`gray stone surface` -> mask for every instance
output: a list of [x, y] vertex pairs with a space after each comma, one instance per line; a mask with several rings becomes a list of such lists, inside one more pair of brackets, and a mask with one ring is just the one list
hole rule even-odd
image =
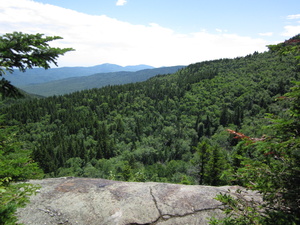
[[194, 185], [184, 185], [148, 182], [149, 183], [121, 182], [101, 179], [81, 178], [52, 178], [54, 179], [32, 180], [28, 182], [41, 185], [36, 195], [31, 196], [31, 201], [26, 207], [19, 210], [17, 214], [20, 222], [26, 225], [31, 224], [41, 225], [46, 224], [57, 224], [106, 225], [153, 224], [161, 225], [191, 224], [208, 224], [208, 219], [212, 216], [218, 216], [222, 215], [220, 210], [221, 204], [213, 198], [220, 192], [228, 192], [228, 188], [233, 191], [239, 187], [218, 187]]

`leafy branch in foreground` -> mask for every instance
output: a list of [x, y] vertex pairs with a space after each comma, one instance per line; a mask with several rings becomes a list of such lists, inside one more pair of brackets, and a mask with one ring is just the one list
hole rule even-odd
[[[28, 200], [28, 196], [34, 193], [37, 187], [26, 183], [17, 183], [24, 180], [35, 178], [41, 178], [42, 172], [37, 163], [31, 159], [31, 151], [27, 149], [17, 142], [15, 135], [14, 127], [0, 126], [0, 197], [1, 201], [0, 208], [0, 224], [14, 224], [18, 221], [14, 214], [18, 207], [23, 207]], [[62, 38], [58, 36], [50, 37], [43, 37], [43, 34], [24, 34], [20, 32], [15, 32], [0, 36], [0, 76], [4, 75], [6, 71], [12, 73], [16, 67], [24, 73], [27, 69], [31, 69], [35, 67], [41, 67], [46, 69], [50, 68], [51, 63], [57, 65], [56, 61], [59, 56], [74, 49], [66, 48], [63, 49], [50, 47], [48, 42]], [[21, 96], [20, 91], [4, 78], [0, 82], [0, 94], [2, 98], [9, 97], [16, 97]], [[4, 117], [0, 116], [0, 124], [3, 124]]]
[[5, 178], [1, 178], [0, 181], [0, 196], [1, 200], [0, 213], [0, 224], [14, 224], [18, 221], [15, 215], [16, 209], [20, 207], [24, 207], [29, 201], [28, 196], [29, 196], [36, 193], [36, 190], [40, 187], [38, 186], [26, 183], [19, 183], [13, 184], [11, 183], [12, 179], [13, 178], [7, 177]]
[[[236, 136], [236, 138], [244, 140], [238, 146], [244, 151], [249, 152], [248, 157], [241, 155], [237, 156], [241, 162], [240, 166], [234, 175], [239, 183], [246, 188], [258, 192], [262, 197], [261, 208], [257, 208], [252, 201], [249, 208], [249, 201], [241, 195], [236, 198], [222, 194], [218, 195], [216, 199], [224, 203], [226, 217], [221, 220], [211, 219], [211, 224], [238, 224], [242, 225], [247, 224], [273, 224], [281, 225], [290, 224], [295, 225], [300, 223], [300, 139], [299, 135], [300, 131], [300, 82], [297, 81], [291, 91], [277, 100], [288, 100], [290, 104], [289, 110], [288, 110], [280, 116], [269, 114], [270, 123], [269, 128], [273, 131], [273, 135], [256, 141], [245, 135], [231, 130], [227, 130]], [[281, 55], [293, 54], [298, 59], [300, 59], [300, 34], [280, 44], [268, 46], [271, 51]]]
[[[27, 69], [31, 69], [35, 67], [40, 67], [45, 69], [49, 69], [52, 63], [57, 66], [57, 60], [60, 55], [64, 55], [66, 52], [75, 50], [72, 48], [55, 48], [50, 46], [48, 42], [56, 40], [63, 39], [58, 36], [49, 36], [43, 37], [43, 34], [25, 34], [21, 32], [15, 32], [11, 33], [7, 33], [0, 37], [0, 76], [5, 75], [7, 70], [9, 73], [13, 73], [15, 67], [24, 73]], [[20, 93], [17, 88], [12, 85], [8, 86], [9, 82], [3, 78], [0, 84], [1, 85], [0, 90], [2, 97], [13, 96], [17, 97]]]
[[7, 70], [12, 73], [14, 66], [24, 73], [27, 69], [31, 69], [35, 67], [41, 67], [49, 70], [51, 62], [57, 66], [56, 61], [60, 55], [62, 55], [69, 51], [73, 51], [73, 48], [54, 48], [49, 46], [48, 42], [60, 39], [63, 39], [58, 36], [49, 36], [43, 37], [43, 34], [24, 34], [21, 32], [15, 32], [11, 33], [8, 33], [0, 37], [0, 64], [1, 68], [0, 75], [3, 75], [4, 71], [2, 70]]
[[0, 195], [1, 202], [0, 207], [0, 224], [14, 224], [17, 220], [14, 214], [17, 208], [25, 206], [25, 203], [28, 202], [28, 196], [34, 193], [38, 187], [32, 185], [27, 183], [18, 183], [18, 181], [25, 181], [26, 179], [37, 178], [41, 178], [42, 172], [38, 166], [30, 157], [31, 151], [24, 148], [18, 143], [16, 142], [13, 128], [1, 126], [0, 129]]
[[[248, 192], [243, 191], [239, 188], [235, 193], [231, 193], [229, 189], [229, 194], [222, 194], [218, 195], [215, 199], [223, 203], [224, 205], [224, 212], [226, 216], [223, 220], [221, 224], [228, 225], [235, 225], [233, 224], [243, 225], [256, 224], [256, 225], [260, 224], [261, 219], [260, 218], [263, 212], [261, 203], [262, 203], [261, 199], [256, 196], [247, 196]], [[220, 220], [213, 218], [210, 220], [210, 224], [215, 225], [220, 224]]]
[[264, 138], [254, 142], [253, 139], [241, 133], [229, 130], [229, 132], [235, 134], [237, 139], [243, 139], [238, 146], [245, 151], [251, 151], [251, 157], [242, 156], [242, 155], [237, 156], [241, 161], [241, 165], [237, 170], [234, 176], [242, 186], [250, 190], [257, 191], [262, 196], [263, 200], [259, 202], [245, 199], [241, 193], [235, 198], [225, 194], [218, 195], [216, 199], [224, 203], [226, 216], [224, 220], [219, 220], [212, 219], [210, 224], [299, 224], [300, 220], [300, 189], [299, 185], [300, 181], [300, 140], [299, 136], [300, 128], [300, 82], [295, 82], [295, 86], [290, 93], [286, 94], [284, 99], [291, 101], [291, 106], [284, 117], [280, 118], [272, 117], [270, 127], [275, 133], [272, 137]]

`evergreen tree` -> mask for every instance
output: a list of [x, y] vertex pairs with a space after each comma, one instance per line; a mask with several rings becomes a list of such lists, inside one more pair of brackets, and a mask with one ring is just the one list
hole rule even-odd
[[193, 161], [192, 159], [192, 163], [195, 165], [196, 171], [196, 172], [198, 175], [198, 181], [200, 185], [207, 184], [207, 169], [207, 164], [209, 160], [211, 151], [211, 147], [208, 142], [209, 141], [205, 139], [197, 145], [195, 155]]
[[[0, 129], [0, 197], [1, 201], [0, 208], [0, 224], [15, 224], [17, 220], [14, 214], [18, 207], [23, 207], [28, 200], [27, 196], [33, 194], [38, 187], [25, 183], [14, 183], [17, 181], [23, 181], [27, 179], [40, 178], [42, 175], [42, 171], [38, 167], [37, 163], [32, 160], [30, 156], [31, 152], [30, 150], [24, 149], [20, 143], [16, 142], [15, 138], [15, 134], [16, 130], [12, 127], [6, 127], [1, 125]], [[1, 124], [3, 123], [2, 118], [1, 119]]]
[[[62, 38], [58, 36], [48, 37], [43, 37], [43, 34], [24, 34], [20, 32], [15, 32], [9, 33], [0, 36], [0, 76], [4, 75], [7, 71], [13, 73], [14, 67], [25, 73], [26, 69], [31, 69], [35, 67], [41, 67], [46, 69], [50, 68], [50, 64], [53, 63], [57, 65], [56, 61], [59, 56], [74, 49], [70, 48], [65, 48], [63, 49], [50, 47], [48, 43], [50, 41], [60, 39]], [[10, 96], [17, 96], [21, 93], [4, 78], [3, 77], [0, 83], [0, 92], [3, 98]]]
[[[15, 224], [16, 220], [15, 214], [17, 207], [23, 207], [28, 200], [28, 196], [34, 193], [35, 187], [29, 184], [23, 183], [14, 184], [15, 182], [40, 177], [42, 173], [37, 164], [31, 158], [31, 151], [18, 145], [13, 133], [11, 133], [11, 127], [1, 126], [0, 129], [0, 197], [1, 201], [0, 210], [0, 224]], [[24, 73], [26, 69], [30, 69], [34, 67], [42, 67], [46, 69], [50, 68], [51, 63], [56, 64], [57, 57], [73, 49], [69, 48], [62, 49], [50, 47], [47, 42], [62, 38], [57, 36], [53, 37], [45, 37], [44, 39], [42, 34], [31, 35], [33, 34], [24, 34], [20, 32], [15, 32], [10, 34], [6, 34], [0, 37], [0, 77], [8, 71], [12, 73], [14, 68], [17, 68]], [[11, 97], [17, 97], [21, 95], [18, 89], [13, 86], [6, 79], [2, 78], [0, 82], [0, 93], [2, 98]], [[3, 124], [2, 117], [0, 123]], [[28, 114], [33, 111], [27, 111]], [[54, 170], [52, 168], [48, 170]]]
[[[235, 175], [236, 179], [246, 188], [256, 191], [261, 194], [263, 198], [263, 202], [258, 202], [244, 198], [242, 192], [238, 192], [237, 199], [225, 194], [218, 195], [216, 199], [225, 204], [225, 212], [227, 216], [221, 220], [211, 220], [211, 224], [275, 224], [280, 225], [291, 224], [295, 225], [300, 223], [300, 150], [300, 83], [298, 80], [289, 93], [278, 99], [288, 101], [290, 106], [286, 113], [279, 115], [268, 114], [272, 124], [270, 125], [272, 136], [257, 138], [251, 138], [240, 133], [234, 132], [237, 137], [245, 140], [239, 144], [244, 145], [243, 149], [252, 153], [248, 157], [240, 155], [240, 165]], [[299, 59], [300, 47], [300, 34], [283, 43], [273, 46], [269, 46], [271, 50], [284, 54], [296, 54]]]

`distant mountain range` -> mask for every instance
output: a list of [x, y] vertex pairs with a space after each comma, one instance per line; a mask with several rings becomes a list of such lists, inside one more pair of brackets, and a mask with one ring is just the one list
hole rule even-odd
[[151, 69], [155, 67], [144, 65], [128, 66], [124, 67], [114, 64], [110, 64], [106, 63], [108, 64], [103, 64], [95, 66], [89, 67], [72, 67], [52, 68], [47, 70], [40, 68], [35, 68], [27, 71], [23, 73], [16, 69], [13, 74], [9, 74], [6, 77], [7, 80], [11, 81], [12, 84], [18, 87], [20, 86], [32, 84], [37, 84], [73, 77], [79, 77], [86, 76], [98, 73], [103, 73], [123, 71], [129, 71], [133, 72], [145, 69]]
[[[154, 76], [161, 74], [172, 74], [185, 67], [186, 66], [179, 66], [156, 68], [144, 65], [125, 67], [109, 64], [100, 65], [100, 66], [84, 68], [86, 67], [59, 68], [57, 69], [49, 69], [50, 73], [46, 75], [38, 71], [34, 71], [30, 74], [27, 72], [22, 75], [16, 75], [16, 79], [27, 74], [24, 78], [32, 81], [21, 84], [10, 79], [14, 85], [29, 93], [44, 96], [60, 95], [87, 89], [98, 88], [109, 85], [114, 85], [139, 82], [144, 81]], [[96, 67], [109, 70], [117, 70], [118, 68], [122, 71], [100, 73], [85, 75], [89, 72], [95, 71]], [[61, 77], [66, 76], [70, 76], [71, 73], [74, 76], [63, 79], [59, 79], [48, 82], [41, 82], [44, 80], [38, 77], [40, 74], [45, 80], [54, 78], [47, 77], [49, 76]], [[149, 69], [137, 70], [145, 67]]]

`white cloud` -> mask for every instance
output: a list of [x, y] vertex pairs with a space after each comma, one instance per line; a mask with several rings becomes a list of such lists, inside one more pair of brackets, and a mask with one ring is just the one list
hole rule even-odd
[[260, 36], [272, 36], [273, 34], [273, 32], [267, 32], [263, 33], [259, 33]]
[[284, 36], [288, 37], [292, 37], [298, 34], [300, 34], [300, 25], [295, 26], [291, 25], [287, 26], [284, 27], [285, 31], [281, 34]]
[[298, 20], [298, 21], [295, 22], [298, 24], [293, 25], [295, 24], [289, 23], [292, 25], [288, 25], [284, 27], [284, 29], [285, 31], [280, 35], [288, 37], [292, 37], [298, 34], [300, 34], [300, 25], [298, 25], [300, 22], [300, 21], [297, 19], [300, 19], [300, 14], [296, 14], [294, 15], [289, 15], [288, 14], [287, 19], [292, 20]]
[[287, 19], [300, 19], [300, 14], [295, 14], [297, 15], [289, 15], [288, 14]]
[[225, 28], [225, 30], [217, 28], [215, 30], [220, 33], [227, 32], [228, 32]]
[[118, 0], [116, 4], [118, 6], [122, 6], [126, 4], [128, 2], [125, 0]]
[[38, 3], [30, 0], [1, 0], [0, 9], [0, 35], [8, 32], [19, 31], [26, 33], [43, 33], [46, 35], [56, 35], [61, 36], [65, 39], [56, 41], [51, 45], [61, 47], [74, 47], [76, 51], [67, 53], [66, 55], [59, 58], [58, 62], [59, 66], [90, 66], [105, 63], [115, 63], [123, 66], [128, 65], [146, 64], [158, 67], [163, 66], [185, 65], [206, 60], [222, 58], [229, 58], [246, 55], [258, 51], [265, 51], [268, 43], [264, 40], [241, 36], [235, 34], [223, 33], [212, 34], [205, 30], [193, 33], [185, 34], [177, 33], [171, 29], [163, 27], [158, 24], [153, 23], [146, 25], [135, 25], [105, 16], [93, 16], [62, 8], [50, 5]]

